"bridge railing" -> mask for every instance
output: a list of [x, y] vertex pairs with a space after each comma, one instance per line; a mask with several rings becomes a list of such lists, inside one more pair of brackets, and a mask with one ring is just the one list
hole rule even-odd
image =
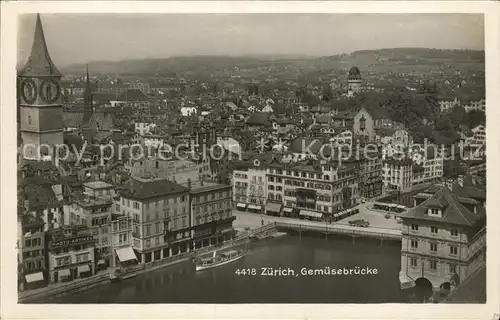
[[276, 227], [289, 228], [298, 228], [302, 230], [324, 231], [327, 232], [341, 234], [352, 235], [367, 236], [371, 236], [381, 238], [390, 238], [399, 239], [400, 235], [392, 233], [379, 232], [368, 230], [361, 230], [342, 228], [335, 227], [329, 226], [318, 226], [299, 224], [290, 223], [282, 222], [276, 222], [275, 225]]

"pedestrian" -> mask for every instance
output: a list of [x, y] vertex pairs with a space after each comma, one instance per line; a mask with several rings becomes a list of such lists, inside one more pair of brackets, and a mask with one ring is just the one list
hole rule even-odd
[[264, 220], [262, 218], [261, 220], [261, 226], [265, 225], [264, 224]]

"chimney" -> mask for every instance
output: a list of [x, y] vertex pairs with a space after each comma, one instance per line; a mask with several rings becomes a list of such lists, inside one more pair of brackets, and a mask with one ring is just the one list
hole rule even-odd
[[200, 186], [204, 187], [202, 186], [204, 186], [204, 182], [203, 179], [200, 179]]
[[191, 188], [191, 180], [192, 179], [188, 178], [187, 182], [187, 186], [190, 190]]

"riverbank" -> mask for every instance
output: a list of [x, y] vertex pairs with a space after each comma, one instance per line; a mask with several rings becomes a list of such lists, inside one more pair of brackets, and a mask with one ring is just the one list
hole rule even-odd
[[[109, 272], [102, 272], [90, 277], [81, 279], [77, 279], [67, 283], [52, 284], [44, 288], [33, 290], [24, 291], [18, 293], [18, 303], [35, 303], [40, 300], [55, 297], [62, 296], [82, 291], [98, 286], [111, 283]], [[199, 249], [194, 252], [186, 252], [170, 257], [145, 264], [139, 265], [142, 267], [133, 273], [139, 275], [160, 269], [170, 267], [182, 263], [190, 261], [194, 254], [199, 255], [209, 254], [215, 251], [239, 247], [249, 242], [248, 237], [243, 236], [227, 242], [221, 246], [211, 246]]]

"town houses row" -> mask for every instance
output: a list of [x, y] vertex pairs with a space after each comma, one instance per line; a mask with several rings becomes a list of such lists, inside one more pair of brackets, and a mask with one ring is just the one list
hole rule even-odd
[[232, 238], [232, 186], [200, 180], [179, 184], [167, 179], [140, 181], [133, 179], [118, 189], [114, 186], [102, 181], [92, 181], [80, 184], [70, 200], [64, 195], [67, 191], [66, 179], [56, 174], [57, 169], [49, 163], [31, 162], [23, 166], [20, 186], [21, 192], [18, 213], [18, 249], [19, 283], [22, 289], [53, 283], [69, 281], [98, 273], [100, 269], [126, 270], [131, 266], [150, 263], [197, 249], [222, 243]]

